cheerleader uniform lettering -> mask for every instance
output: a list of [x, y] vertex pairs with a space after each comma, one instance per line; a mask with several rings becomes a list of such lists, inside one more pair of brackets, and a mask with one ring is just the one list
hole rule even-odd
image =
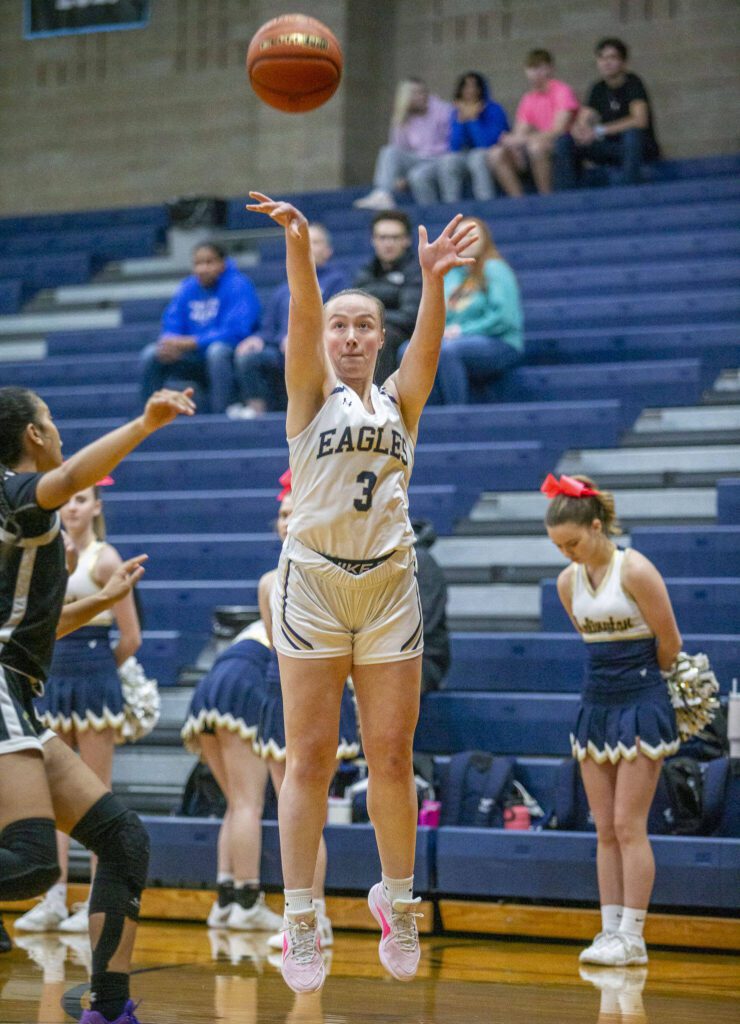
[[44, 730], [35, 713], [32, 701], [33, 694], [41, 692], [48, 673], [54, 647], [56, 628], [63, 603], [67, 574], [58, 512], [41, 509], [36, 502], [36, 489], [41, 473], [15, 473], [7, 469], [3, 474], [2, 487], [12, 514], [0, 520], [0, 541], [2, 545], [0, 571], [0, 754], [26, 749], [38, 749], [54, 734]]
[[[104, 610], [83, 627], [61, 638], [56, 643], [48, 680], [42, 696], [35, 700], [37, 714], [44, 725], [57, 731], [76, 731], [113, 729], [116, 743], [124, 742], [122, 731], [125, 720], [123, 697], [115, 659], [110, 642], [110, 634], [113, 618], [111, 610]], [[94, 539], [79, 555], [77, 567], [67, 582], [65, 604], [94, 595], [102, 589], [94, 578], [95, 568], [105, 544]]]
[[589, 653], [576, 723], [571, 739], [572, 754], [581, 762], [588, 755], [599, 763], [615, 763], [622, 757], [633, 761], [639, 751], [654, 759], [677, 753], [679, 742], [675, 717], [657, 661], [655, 638], [636, 603], [623, 588], [622, 576], [628, 551], [616, 549], [603, 580], [596, 589], [592, 588], [583, 565], [574, 564], [571, 572], [572, 588], [572, 613]]
[[371, 386], [372, 412], [368, 412], [357, 393], [339, 383], [312, 422], [289, 442], [294, 507], [281, 557], [272, 602], [274, 645], [280, 653], [298, 657], [322, 657], [352, 654], [355, 664], [378, 663], [417, 657], [423, 650], [423, 626], [415, 572], [414, 537], [408, 514], [408, 485], [414, 460], [414, 443], [405, 426], [397, 402], [382, 388]]

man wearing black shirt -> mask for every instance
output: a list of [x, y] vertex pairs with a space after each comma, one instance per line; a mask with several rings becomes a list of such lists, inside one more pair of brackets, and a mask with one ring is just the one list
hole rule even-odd
[[381, 384], [397, 369], [397, 350], [413, 333], [421, 297], [421, 275], [418, 261], [411, 247], [411, 225], [405, 213], [397, 210], [377, 212], [372, 221], [372, 243], [376, 256], [359, 271], [352, 286], [365, 290], [381, 301], [385, 307], [385, 343], [379, 354], [375, 377], [376, 383]]
[[579, 183], [580, 171], [583, 162], [621, 166], [623, 184], [639, 183], [641, 163], [657, 159], [659, 151], [653, 128], [651, 109], [647, 92], [640, 77], [625, 69], [628, 56], [627, 46], [618, 38], [600, 40], [596, 47], [596, 61], [602, 78], [592, 86], [586, 105], [580, 109], [570, 133], [562, 136], [556, 141], [555, 162], [555, 186], [560, 189], [576, 187]]

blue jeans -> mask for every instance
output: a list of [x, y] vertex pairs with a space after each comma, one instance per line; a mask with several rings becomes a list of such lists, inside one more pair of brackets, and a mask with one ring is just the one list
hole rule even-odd
[[176, 362], [163, 362], [158, 359], [156, 342], [145, 347], [141, 355], [141, 392], [144, 403], [156, 391], [163, 387], [168, 380], [193, 381], [202, 385], [208, 391], [210, 412], [223, 413], [230, 401], [233, 387], [233, 349], [224, 343], [215, 342], [208, 346], [204, 353], [199, 350], [185, 352]]
[[284, 355], [276, 346], [266, 345], [262, 351], [237, 354], [234, 360], [236, 379], [240, 400], [245, 403], [252, 399], [263, 400], [270, 411], [281, 407], [284, 391], [283, 381], [284, 365]]
[[622, 184], [635, 184], [640, 182], [640, 168], [647, 155], [645, 151], [646, 133], [643, 129], [630, 129], [617, 136], [612, 136], [597, 140], [586, 146], [578, 145], [569, 133], [559, 136], [555, 143], [554, 160], [554, 186], [556, 190], [575, 188], [579, 185], [583, 161], [590, 161], [596, 164], [621, 166]]
[[[445, 339], [442, 344], [437, 373], [429, 404], [467, 404], [470, 399], [470, 380], [490, 380], [519, 363], [524, 354], [498, 337], [463, 335], [456, 338]], [[408, 342], [399, 349], [399, 362], [408, 345]]]

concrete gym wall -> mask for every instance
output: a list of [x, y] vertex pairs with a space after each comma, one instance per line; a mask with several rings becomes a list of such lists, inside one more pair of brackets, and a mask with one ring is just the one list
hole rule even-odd
[[[449, 96], [457, 73], [471, 67], [489, 74], [497, 97], [512, 114], [523, 88], [522, 57], [533, 46], [548, 46], [557, 56], [559, 74], [583, 94], [594, 77], [593, 44], [601, 35], [618, 34], [633, 48], [632, 66], [644, 77], [653, 97], [660, 140], [668, 157], [730, 152], [738, 149], [740, 6], [736, 0], [313, 0], [305, 6], [286, 0], [152, 0], [152, 20], [146, 29], [32, 40], [22, 39], [22, 0], [0, 0], [0, 150], [2, 154], [1, 214], [159, 202], [182, 194], [240, 195], [250, 187], [281, 191], [369, 182], [377, 146], [386, 139], [394, 81], [407, 73], [423, 76], [440, 95]], [[245, 81], [244, 58], [251, 34], [268, 18], [301, 7], [330, 24], [344, 45], [348, 65], [340, 92], [321, 110], [300, 117], [282, 114], [259, 103]]]

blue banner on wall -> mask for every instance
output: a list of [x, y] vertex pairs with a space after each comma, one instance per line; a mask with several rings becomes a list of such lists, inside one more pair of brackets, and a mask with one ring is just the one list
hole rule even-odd
[[25, 0], [24, 13], [24, 37], [31, 38], [65, 34], [139, 28], [143, 27], [148, 23], [150, 14], [150, 0]]

